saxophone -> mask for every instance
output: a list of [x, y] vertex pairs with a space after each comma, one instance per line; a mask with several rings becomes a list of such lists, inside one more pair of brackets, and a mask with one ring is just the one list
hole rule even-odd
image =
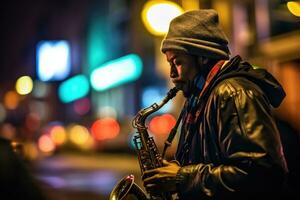
[[[177, 87], [173, 87], [167, 94], [167, 95], [159, 104], [155, 103], [150, 106], [139, 111], [134, 118], [132, 122], [133, 127], [137, 129], [137, 134], [133, 139], [138, 156], [139, 164], [142, 174], [147, 170], [158, 168], [163, 166], [162, 161], [163, 159], [154, 141], [153, 137], [149, 136], [145, 122], [147, 117], [151, 114], [155, 112], [165, 105], [168, 101], [174, 97], [178, 91]], [[125, 200], [129, 199], [148, 200], [148, 199], [155, 200], [171, 200], [172, 198], [171, 194], [167, 193], [155, 194], [148, 194], [143, 191], [134, 181], [134, 175], [128, 175], [119, 181], [119, 182], [113, 189], [110, 195], [110, 200]]]

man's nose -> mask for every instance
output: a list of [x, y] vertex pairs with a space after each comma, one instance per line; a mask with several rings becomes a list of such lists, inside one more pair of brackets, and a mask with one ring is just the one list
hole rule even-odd
[[174, 78], [178, 77], [178, 72], [175, 66], [171, 66], [170, 73], [170, 78]]

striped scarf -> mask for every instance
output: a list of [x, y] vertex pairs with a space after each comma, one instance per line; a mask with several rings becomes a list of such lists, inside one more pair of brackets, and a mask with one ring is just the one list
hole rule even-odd
[[204, 107], [200, 105], [203, 95], [207, 90], [213, 78], [217, 75], [225, 61], [221, 60], [213, 66], [208, 74], [207, 78], [204, 82], [204, 77], [200, 75], [196, 76], [193, 82], [194, 86], [193, 92], [189, 98], [187, 98], [183, 109], [184, 114], [182, 120], [181, 135], [179, 141], [178, 148], [176, 154], [176, 159], [183, 165], [186, 161], [189, 149], [191, 145], [191, 140], [193, 136], [197, 130], [197, 120], [203, 109], [200, 108]]

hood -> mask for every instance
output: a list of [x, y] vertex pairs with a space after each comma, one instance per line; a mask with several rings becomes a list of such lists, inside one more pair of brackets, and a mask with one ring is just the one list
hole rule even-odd
[[247, 62], [242, 61], [241, 57], [239, 56], [235, 56], [227, 63], [217, 76], [216, 81], [217, 82], [218, 82], [225, 79], [235, 77], [244, 77], [246, 78], [260, 87], [266, 95], [269, 101], [273, 107], [278, 107], [281, 103], [286, 95], [286, 94], [280, 83], [266, 70], [262, 68], [255, 68]]

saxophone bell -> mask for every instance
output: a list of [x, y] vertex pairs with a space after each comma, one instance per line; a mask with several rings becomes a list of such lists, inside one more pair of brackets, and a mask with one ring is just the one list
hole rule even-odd
[[134, 182], [134, 175], [129, 175], [127, 176], [126, 176], [122, 179], [119, 182], [113, 189], [110, 195], [109, 199], [112, 200], [147, 200], [147, 197], [143, 190]]

